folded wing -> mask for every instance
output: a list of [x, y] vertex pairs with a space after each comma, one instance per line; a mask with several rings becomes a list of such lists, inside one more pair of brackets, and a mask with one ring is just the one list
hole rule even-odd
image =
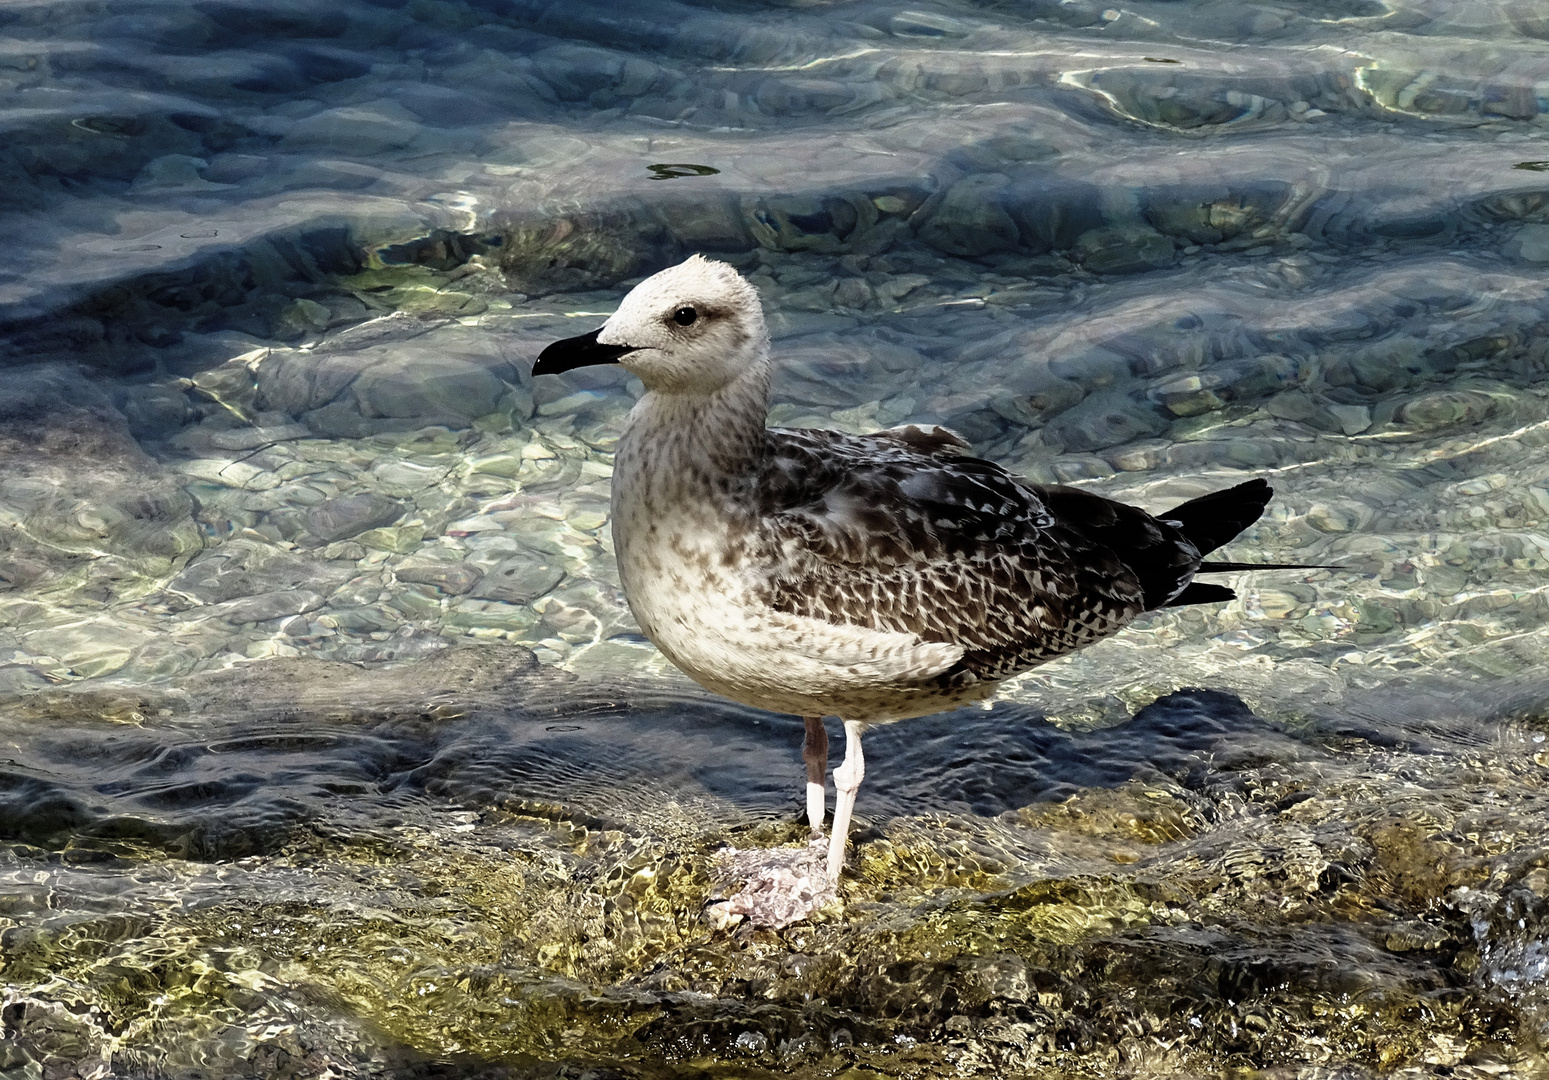
[[[878, 630], [912, 633], [924, 641], [961, 645], [965, 654], [947, 678], [1000, 679], [1115, 633], [1146, 609], [1146, 590], [1139, 576], [1112, 549], [1047, 503], [1041, 490], [993, 463], [963, 455], [966, 444], [943, 430], [910, 428], [861, 437], [823, 431], [769, 431], [769, 454], [757, 497], [762, 599], [778, 611]], [[1083, 510], [1071, 498], [1064, 489], [1053, 489], [1052, 500]]]

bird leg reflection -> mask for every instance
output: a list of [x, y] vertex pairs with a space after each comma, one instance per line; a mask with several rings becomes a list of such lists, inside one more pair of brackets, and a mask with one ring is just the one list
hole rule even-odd
[[805, 717], [806, 736], [802, 755], [807, 768], [807, 811], [810, 828], [815, 836], [821, 835], [825, 814], [828, 741], [822, 717]]
[[857, 793], [865, 773], [861, 741], [866, 725], [862, 722], [845, 720], [844, 725], [847, 737], [846, 754], [843, 763], [833, 771], [837, 794], [827, 862], [827, 872], [830, 880], [836, 882], [844, 863], [846, 838]]

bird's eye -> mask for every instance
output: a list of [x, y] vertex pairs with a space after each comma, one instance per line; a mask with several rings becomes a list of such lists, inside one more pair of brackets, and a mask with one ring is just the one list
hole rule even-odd
[[695, 322], [697, 317], [697, 312], [692, 306], [684, 306], [676, 310], [673, 315], [673, 319], [679, 326], [688, 326]]

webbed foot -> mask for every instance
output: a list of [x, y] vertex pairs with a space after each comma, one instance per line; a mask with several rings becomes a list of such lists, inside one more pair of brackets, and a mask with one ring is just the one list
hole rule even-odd
[[742, 851], [732, 848], [723, 849], [716, 858], [719, 875], [724, 882], [744, 881], [742, 889], [730, 898], [710, 905], [706, 914], [719, 929], [745, 918], [755, 927], [780, 929], [809, 917], [821, 909], [838, 904], [835, 882], [827, 872], [828, 840], [820, 834], [815, 835], [805, 848], [758, 849]]

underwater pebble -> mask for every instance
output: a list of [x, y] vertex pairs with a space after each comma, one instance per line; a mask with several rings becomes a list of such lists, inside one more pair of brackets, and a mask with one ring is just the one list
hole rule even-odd
[[580, 391], [555, 400], [546, 402], [537, 407], [537, 414], [544, 417], [560, 415], [583, 415], [598, 408], [612, 405], [612, 395], [601, 391]]
[[340, 560], [354, 562], [364, 558], [366, 554], [365, 548], [357, 543], [346, 541], [328, 544], [322, 551], [322, 558], [329, 560]]
[[1481, 423], [1497, 412], [1498, 402], [1487, 394], [1453, 389], [1420, 394], [1396, 404], [1389, 410], [1392, 423], [1416, 431], [1429, 431], [1457, 425], [1471, 425]]
[[354, 535], [355, 541], [366, 548], [382, 552], [405, 554], [417, 550], [423, 542], [426, 530], [423, 523], [411, 522], [400, 526], [375, 528]]
[[382, 417], [425, 418], [456, 417], [468, 420], [493, 413], [508, 388], [500, 373], [482, 364], [443, 356], [396, 357], [363, 370], [352, 385], [353, 394], [360, 403], [363, 415]]
[[238, 460], [200, 458], [181, 462], [177, 468], [188, 475], [228, 487], [256, 491], [263, 491], [277, 486], [282, 482], [269, 471]]
[[1355, 435], [1368, 429], [1372, 422], [1371, 410], [1364, 406], [1330, 404], [1324, 408], [1337, 420], [1344, 435]]
[[1331, 533], [1342, 533], [1351, 531], [1359, 522], [1360, 516], [1345, 507], [1316, 503], [1308, 509], [1306, 515], [1307, 521], [1320, 532]]
[[929, 218], [916, 229], [922, 241], [950, 254], [974, 256], [991, 252], [1016, 250], [1019, 240], [1019, 231], [1014, 220], [999, 204], [996, 198], [998, 191], [1008, 183], [1009, 178], [1001, 174], [981, 174], [964, 178], [950, 188]]
[[1505, 474], [1495, 474], [1489, 476], [1479, 477], [1462, 482], [1454, 486], [1454, 490], [1461, 494], [1471, 496], [1482, 495], [1507, 486], [1511, 481]]
[[208, 437], [208, 442], [216, 448], [236, 451], [247, 450], [289, 440], [310, 437], [311, 432], [305, 425], [289, 424], [273, 427], [238, 428], [213, 432]]
[[140, 643], [136, 634], [130, 629], [104, 622], [90, 621], [71, 626], [39, 630], [26, 634], [24, 640], [28, 649], [35, 654], [54, 658], [63, 669], [61, 673], [80, 678], [100, 677], [117, 671], [128, 663], [134, 650]]
[[255, 623], [309, 612], [321, 606], [324, 598], [315, 593], [304, 590], [289, 590], [282, 592], [263, 593], [211, 606], [199, 612], [235, 624]]
[[1066, 456], [1049, 464], [1048, 468], [1054, 479], [1061, 483], [1069, 483], [1080, 480], [1099, 479], [1114, 475], [1114, 468], [1100, 458], [1088, 455]]
[[516, 604], [465, 597], [459, 599], [457, 606], [443, 617], [444, 626], [470, 633], [491, 632], [524, 636], [539, 624], [541, 618], [528, 607]]
[[1549, 262], [1549, 224], [1534, 223], [1521, 226], [1512, 234], [1503, 247], [1503, 253], [1509, 257], [1532, 263], [1542, 263]]
[[334, 152], [369, 156], [406, 147], [423, 131], [417, 117], [395, 101], [382, 99], [373, 102], [324, 110], [291, 125], [281, 141], [283, 145], [294, 148], [323, 147]]
[[305, 298], [299, 298], [282, 310], [279, 317], [281, 327], [303, 334], [326, 329], [332, 318], [332, 312], [324, 305]]
[[520, 471], [525, 458], [519, 454], [499, 453], [472, 459], [467, 463], [470, 473], [480, 473], [513, 479]]
[[1081, 235], [1076, 242], [1076, 257], [1086, 269], [1102, 274], [1132, 274], [1171, 265], [1177, 256], [1171, 239], [1153, 230], [1135, 227], [1115, 227], [1089, 231]]
[[504, 527], [499, 521], [487, 516], [480, 516], [456, 520], [448, 524], [446, 528], [447, 535], [457, 537], [463, 537], [479, 533], [498, 533], [504, 531]]
[[1274, 396], [1266, 403], [1265, 408], [1270, 415], [1283, 419], [1295, 421], [1309, 421], [1322, 409], [1307, 392], [1301, 391], [1291, 391]]
[[399, 581], [430, 585], [449, 595], [460, 595], [468, 593], [484, 575], [479, 569], [466, 562], [449, 563], [441, 562], [404, 562], [394, 566], [394, 573]]
[[1057, 416], [1044, 429], [1070, 452], [1086, 452], [1130, 442], [1138, 438], [1158, 434], [1166, 428], [1166, 422], [1156, 413], [1116, 394], [1093, 394]]
[[444, 480], [450, 468], [407, 461], [390, 460], [379, 462], [373, 466], [371, 471], [374, 481], [390, 494], [403, 495], [416, 493], [437, 485]]
[[350, 538], [368, 530], [395, 521], [403, 512], [403, 504], [374, 493], [363, 493], [334, 498], [309, 509], [305, 515], [306, 527], [319, 538], [329, 543]]
[[892, 16], [888, 21], [888, 26], [892, 33], [902, 36], [941, 37], [956, 37], [966, 35], [970, 29], [969, 25], [961, 21], [937, 13], [906, 10]]
[[565, 576], [564, 569], [550, 564], [537, 562], [529, 558], [516, 558], [503, 561], [486, 571], [482, 579], [470, 592], [475, 598], [502, 601], [517, 604], [528, 604], [552, 590]]

